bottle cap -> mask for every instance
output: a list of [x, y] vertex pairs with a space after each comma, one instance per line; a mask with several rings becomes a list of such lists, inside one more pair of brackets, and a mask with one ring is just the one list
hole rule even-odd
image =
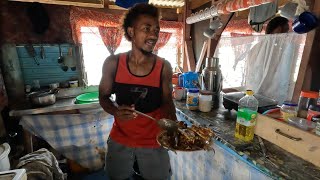
[[318, 98], [319, 93], [314, 91], [301, 91], [300, 96], [302, 97], [311, 98], [315, 99]]
[[193, 93], [198, 93], [199, 91], [199, 89], [194, 88], [190, 88], [189, 87], [188, 92]]
[[246, 95], [252, 96], [254, 93], [252, 90], [246, 90]]
[[297, 104], [289, 101], [286, 101], [282, 103], [285, 105], [290, 106], [297, 106]]

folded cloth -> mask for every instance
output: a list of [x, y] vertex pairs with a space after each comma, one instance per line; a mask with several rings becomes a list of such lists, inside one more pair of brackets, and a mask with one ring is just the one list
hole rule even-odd
[[59, 167], [59, 166], [58, 162], [56, 158], [51, 152], [44, 148], [43, 148], [36, 151], [28, 154], [20, 158], [18, 163], [17, 168], [22, 168], [26, 169], [28, 180], [65, 180], [64, 175], [62, 171]]

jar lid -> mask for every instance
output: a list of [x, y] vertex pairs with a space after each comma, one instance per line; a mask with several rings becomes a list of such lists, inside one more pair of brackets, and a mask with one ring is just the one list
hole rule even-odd
[[198, 93], [199, 91], [199, 89], [193, 88], [189, 88], [188, 91], [190, 93]]
[[292, 102], [286, 101], [282, 103], [285, 105], [290, 106], [297, 106], [297, 104]]
[[200, 90], [200, 94], [203, 95], [213, 95], [213, 92], [212, 91], [204, 90]]
[[310, 98], [314, 98], [314, 99], [318, 98], [319, 94], [318, 92], [312, 91], [301, 91], [300, 96], [303, 97]]

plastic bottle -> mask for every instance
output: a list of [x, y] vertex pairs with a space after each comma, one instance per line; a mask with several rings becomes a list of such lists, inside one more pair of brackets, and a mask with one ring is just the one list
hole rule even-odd
[[258, 102], [256, 98], [252, 95], [254, 94], [252, 90], [247, 90], [246, 92], [246, 96], [242, 97], [239, 101], [237, 117], [236, 128], [235, 133], [235, 137], [245, 141], [249, 141], [253, 140], [254, 134], [254, 129], [256, 122], [257, 113], [258, 107]]
[[198, 109], [199, 101], [199, 89], [193, 88], [192, 88], [188, 89], [186, 104], [187, 108], [190, 110], [196, 110]]

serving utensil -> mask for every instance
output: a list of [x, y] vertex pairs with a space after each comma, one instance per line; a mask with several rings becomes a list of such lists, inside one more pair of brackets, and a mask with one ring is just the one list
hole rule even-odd
[[158, 120], [158, 119], [155, 118], [151, 116], [141, 112], [134, 109], [131, 111], [134, 111], [136, 113], [146, 117], [157, 122], [157, 123], [160, 127], [161, 128], [164, 130], [168, 131], [168, 133], [176, 132], [178, 130], [178, 126], [176, 122], [172, 120], [163, 118]]

